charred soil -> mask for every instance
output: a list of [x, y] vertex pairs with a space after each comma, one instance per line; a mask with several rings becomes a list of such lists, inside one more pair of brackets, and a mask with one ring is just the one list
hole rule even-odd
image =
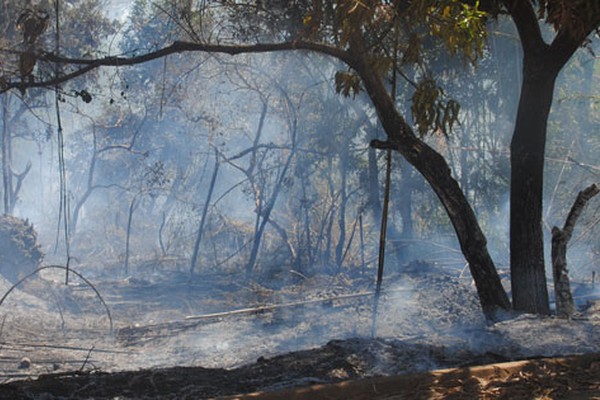
[[[511, 398], [508, 393], [553, 397], [565, 394], [596, 394], [600, 380], [598, 353], [600, 349], [600, 307], [593, 301], [571, 321], [520, 315], [489, 326], [482, 317], [471, 282], [452, 272], [400, 274], [388, 277], [377, 323], [377, 338], [371, 338], [372, 281], [366, 276], [321, 276], [275, 287], [241, 283], [236, 276], [207, 275], [191, 282], [185, 274], [152, 275], [115, 281], [95, 277], [95, 286], [110, 309], [110, 317], [88, 285], [75, 279], [65, 288], [59, 271], [45, 271], [43, 276], [14, 291], [2, 306], [2, 329], [0, 339], [0, 373], [5, 382], [0, 387], [0, 399], [161, 399], [210, 398], [256, 392], [270, 393], [264, 398], [314, 398], [378, 398], [389, 385], [388, 399], [407, 381], [409, 389], [421, 388], [414, 398], [464, 398], [474, 393], [483, 398]], [[474, 375], [472, 366], [568, 354], [588, 354], [573, 361], [550, 364], [533, 361], [529, 367], [490, 369], [485, 376]], [[462, 368], [446, 375], [443, 379], [430, 370]], [[342, 388], [364, 384], [350, 397]], [[381, 387], [380, 393], [368, 392], [368, 387]], [[393, 378], [410, 373], [412, 378]]]

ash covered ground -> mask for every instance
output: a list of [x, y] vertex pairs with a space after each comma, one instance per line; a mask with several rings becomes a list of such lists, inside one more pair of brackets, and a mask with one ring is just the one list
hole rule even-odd
[[[186, 383], [174, 380], [192, 374], [195, 388], [187, 392], [193, 399], [378, 376], [383, 376], [536, 357], [596, 353], [600, 352], [600, 304], [591, 290], [580, 298], [580, 311], [572, 321], [526, 315], [507, 316], [501, 323], [489, 324], [481, 313], [472, 281], [457, 270], [430, 267], [386, 276], [376, 326], [376, 337], [372, 338], [372, 273], [304, 278], [293, 274], [286, 283], [271, 287], [254, 282], [245, 283], [236, 275], [199, 274], [191, 282], [185, 273], [136, 273], [134, 278], [116, 280], [98, 275], [90, 279], [99, 293], [73, 274], [69, 287], [63, 286], [64, 270], [43, 270], [42, 279], [31, 280], [10, 293], [0, 307], [2, 321], [0, 357], [0, 375], [5, 383], [0, 392], [11, 389], [11, 398], [45, 393], [54, 398], [114, 398], [115, 394], [101, 391], [89, 392], [64, 383], [44, 389], [43, 382], [52, 382], [45, 377], [40, 380], [42, 388], [14, 389], [28, 379], [43, 376], [78, 376], [82, 379], [98, 379], [106, 373], [132, 380], [134, 371], [150, 371], [155, 380], [168, 370], [179, 389]], [[121, 398], [137, 398], [134, 384], [130, 393], [120, 393]], [[10, 283], [2, 281], [0, 289], [5, 293], [10, 287]]]

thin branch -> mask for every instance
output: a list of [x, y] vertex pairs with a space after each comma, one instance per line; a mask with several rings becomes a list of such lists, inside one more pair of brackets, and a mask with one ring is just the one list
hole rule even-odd
[[89, 350], [81, 367], [79, 371], [82, 372], [87, 364], [90, 358], [92, 352], [95, 348], [94, 344]]

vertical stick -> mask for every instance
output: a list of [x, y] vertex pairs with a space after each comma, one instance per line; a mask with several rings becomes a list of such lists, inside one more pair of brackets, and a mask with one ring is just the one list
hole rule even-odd
[[139, 194], [140, 196], [142, 192], [138, 192], [133, 198], [130, 204], [128, 216], [128, 219], [126, 233], [126, 245], [125, 250], [124, 271], [124, 275], [126, 278], [129, 274], [129, 264], [130, 242], [131, 230], [133, 214], [137, 205], [136, 203]]
[[364, 240], [364, 233], [363, 226], [362, 211], [359, 215], [359, 229], [360, 243], [361, 265], [361, 275], [364, 275], [366, 266], [365, 261]]
[[384, 266], [385, 258], [386, 235], [387, 231], [388, 212], [389, 204], [391, 173], [391, 149], [388, 148], [386, 158], [386, 176], [385, 185], [384, 200], [381, 223], [378, 264], [378, 268], [375, 294], [374, 299], [372, 319], [372, 327], [371, 331], [372, 337], [376, 337], [376, 325], [379, 299], [380, 297]]
[[[385, 257], [385, 251], [387, 228], [390, 190], [392, 153], [392, 149], [388, 147], [386, 157], [386, 177], [385, 184], [384, 201], [382, 213], [379, 250], [378, 269], [376, 288], [374, 299], [372, 322], [372, 327], [371, 331], [372, 337], [376, 337], [376, 327], [378, 307], [381, 290]], [[392, 68], [391, 87], [391, 98], [396, 102], [397, 73], [398, 65], [397, 66], [398, 56], [398, 35], [394, 35], [394, 55]], [[396, 19], [393, 23], [397, 26], [398, 21]]]

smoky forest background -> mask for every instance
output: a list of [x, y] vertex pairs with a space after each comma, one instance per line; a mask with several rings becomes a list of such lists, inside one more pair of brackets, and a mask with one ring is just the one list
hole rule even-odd
[[[3, 214], [29, 220], [35, 228], [47, 262], [65, 263], [65, 228], [71, 265], [84, 271], [86, 267], [102, 265], [103, 273], [124, 277], [141, 272], [248, 274], [255, 280], [274, 284], [320, 274], [372, 274], [376, 267], [387, 153], [369, 146], [371, 140], [385, 138], [368, 98], [362, 92], [345, 97], [337, 93], [333, 75], [346, 67], [324, 56], [296, 53], [254, 55], [178, 54], [136, 66], [96, 71], [59, 92], [62, 137], [59, 141], [53, 91], [38, 89], [2, 94], [2, 172]], [[498, 268], [508, 267], [509, 145], [515, 119], [521, 75], [522, 53], [514, 25], [504, 16], [490, 22], [489, 42], [479, 62], [473, 67], [433, 46], [398, 82], [396, 94], [410, 123], [416, 83], [428, 76], [444, 89], [438, 93], [460, 105], [455, 125], [449, 133], [438, 130], [424, 139], [445, 157], [479, 219]], [[544, 230], [548, 239], [551, 226], [562, 225], [577, 192], [598, 180], [598, 69], [594, 41], [577, 52], [560, 76], [548, 125], [544, 201]], [[100, 2], [90, 0], [67, 2], [61, 35], [67, 49], [77, 49], [73, 56], [113, 54], [134, 55], [159, 49], [191, 33], [172, 17], [179, 5], [169, 1]], [[444, 210], [427, 183], [396, 153], [392, 160], [387, 269], [400, 271], [410, 261], [421, 260], [460, 270], [466, 266]], [[598, 265], [600, 208], [596, 203], [583, 217], [569, 251], [572, 278], [578, 281], [590, 280]], [[25, 5], [4, 1], [1, 20], [4, 43], [17, 43], [21, 34], [14, 26]], [[206, 28], [225, 36], [227, 26]], [[61, 202], [67, 202], [67, 215], [62, 215]], [[52, 43], [51, 34], [40, 39]]]
[[[94, 289], [93, 300], [112, 310], [113, 288], [144, 287], [157, 303], [149, 303], [154, 313], [164, 299], [155, 285], [177, 281], [181, 304], [218, 289], [228, 293], [213, 305], [207, 297], [201, 307], [151, 318], [154, 323], [193, 314], [220, 312], [286, 300], [303, 301], [303, 286], [328, 281], [317, 293], [326, 297], [378, 291], [389, 276], [401, 282], [407, 274], [422, 274], [458, 282], [476, 292], [488, 318], [494, 307], [510, 308], [511, 278], [511, 242], [518, 244], [510, 224], [511, 180], [528, 181], [528, 167], [511, 170], [511, 143], [525, 107], [518, 105], [523, 85], [531, 75], [524, 52], [519, 7], [535, 12], [543, 40], [566, 36], [549, 2], [481, 2], [500, 6], [479, 12], [479, 2], [448, 1], [414, 10], [420, 2], [259, 2], [159, 0], [100, 0], [28, 1], [4, 0], [0, 5], [0, 135], [1, 165], [0, 271], [10, 289], [15, 284], [29, 294], [41, 294], [33, 275], [60, 282], [69, 279]], [[545, 134], [541, 219], [542, 245], [542, 295], [531, 304], [523, 301], [523, 290], [513, 299], [516, 310], [545, 314], [554, 310], [551, 244], [554, 226], [563, 226], [578, 193], [600, 180], [600, 69], [596, 22], [565, 62], [556, 79]], [[592, 198], [580, 217], [568, 245], [568, 274], [577, 304], [597, 293], [600, 252], [600, 202]], [[472, 209], [485, 239], [479, 240], [478, 229], [462, 231], [456, 211], [435, 180], [448, 169]], [[405, 132], [417, 143], [409, 150], [390, 131], [390, 118], [369, 75], [372, 71], [388, 90]], [[502, 286], [481, 286], [491, 276], [479, 269], [479, 244], [486, 245]], [[434, 168], [411, 157], [426, 146], [444, 158], [447, 167]], [[133, 321], [118, 321], [118, 314], [131, 305], [121, 297], [112, 314], [121, 328]], [[423, 16], [422, 25], [402, 25], [405, 12]], [[449, 18], [470, 37], [443, 30]], [[294, 294], [257, 300], [257, 292]], [[369, 327], [347, 331], [346, 336], [372, 333]], [[549, 308], [543, 297], [547, 277], [550, 297]], [[16, 291], [9, 294], [13, 302], [25, 303]], [[63, 326], [68, 306], [58, 307]], [[284, 43], [282, 47], [259, 47], [266, 43]], [[412, 289], [425, 293], [428, 287], [421, 284]], [[371, 34], [381, 36], [381, 47]]]

